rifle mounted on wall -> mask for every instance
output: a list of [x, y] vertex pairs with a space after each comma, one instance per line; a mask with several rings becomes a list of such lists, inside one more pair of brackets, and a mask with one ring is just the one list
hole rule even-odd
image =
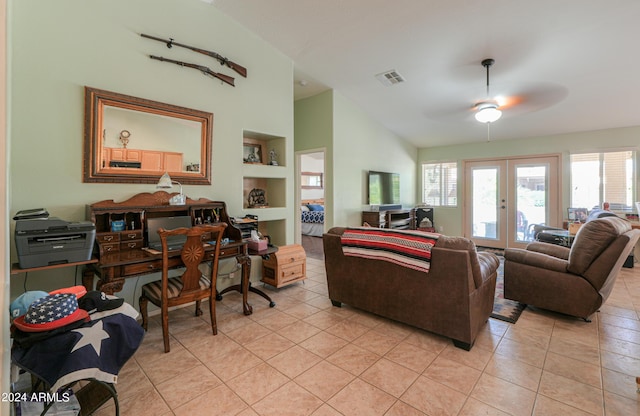
[[215, 52], [209, 51], [202, 49], [175, 42], [173, 38], [169, 38], [169, 40], [164, 39], [144, 34], [140, 36], [150, 39], [165, 43], [168, 48], [172, 48], [174, 45], [181, 47], [212, 57], [220, 62], [221, 65], [229, 67], [242, 76], [245, 77], [247, 76], [247, 72], [246, 68], [222, 56]]
[[213, 71], [208, 67], [196, 64], [179, 61], [174, 60], [158, 56], [149, 55], [151, 59], [158, 60], [164, 62], [169, 62], [185, 67], [196, 69], [200, 71], [206, 75], [209, 75], [229, 84], [234, 86], [234, 78], [223, 74], [217, 73]]

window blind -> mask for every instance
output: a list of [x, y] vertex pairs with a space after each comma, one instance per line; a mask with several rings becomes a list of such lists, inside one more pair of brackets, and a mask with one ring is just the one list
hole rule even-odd
[[570, 158], [571, 170], [571, 206], [592, 209], [596, 207], [602, 207], [603, 202], [608, 202], [612, 210], [627, 210], [633, 207], [635, 183], [634, 163], [635, 151], [614, 151], [610, 152], [572, 154]]
[[457, 162], [445, 162], [443, 163], [428, 163], [422, 165], [423, 194], [422, 199], [423, 203], [433, 206], [457, 206]]

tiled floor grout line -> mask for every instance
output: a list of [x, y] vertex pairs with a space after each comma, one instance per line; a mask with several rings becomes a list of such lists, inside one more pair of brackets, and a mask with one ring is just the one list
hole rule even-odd
[[[335, 400], [345, 388], [356, 381], [367, 385], [384, 392], [394, 399], [386, 413], [392, 413], [391, 409], [395, 409], [396, 415], [400, 404], [411, 407], [421, 414], [426, 410], [413, 407], [410, 401], [403, 401], [402, 397], [419, 384], [419, 380], [424, 378], [453, 390], [464, 395], [458, 413], [481, 403], [491, 408], [506, 412], [502, 407], [496, 407], [488, 396], [478, 398], [473, 395], [479, 385], [481, 379], [485, 376], [497, 379], [501, 382], [510, 383], [516, 387], [531, 391], [534, 395], [531, 410], [527, 414], [538, 415], [547, 404], [554, 403], [571, 408], [578, 412], [588, 413], [586, 409], [597, 411], [595, 407], [578, 408], [573, 405], [571, 401], [562, 401], [561, 396], [549, 397], [542, 393], [551, 392], [549, 380], [546, 381], [547, 385], [543, 387], [543, 381], [546, 373], [559, 380], [565, 378], [566, 370], [555, 371], [561, 367], [554, 367], [562, 357], [576, 361], [588, 362], [589, 356], [595, 360], [591, 364], [596, 365], [595, 354], [597, 350], [597, 357], [598, 373], [593, 369], [590, 374], [589, 378], [582, 381], [569, 377], [572, 385], [578, 386], [582, 385], [592, 388], [596, 388], [594, 383], [599, 376], [600, 389], [599, 394], [602, 405], [597, 414], [610, 415], [612, 410], [618, 412], [621, 405], [610, 400], [627, 400], [625, 406], [629, 405], [632, 395], [619, 390], [621, 381], [627, 382], [628, 376], [615, 361], [616, 357], [621, 356], [629, 359], [631, 365], [640, 365], [640, 357], [636, 358], [637, 354], [634, 344], [640, 344], [640, 324], [639, 315], [634, 302], [636, 298], [640, 299], [640, 285], [634, 287], [632, 279], [640, 278], [640, 271], [625, 274], [619, 278], [620, 289], [614, 293], [609, 301], [612, 309], [596, 313], [592, 317], [594, 328], [579, 323], [572, 325], [572, 320], [542, 311], [526, 309], [521, 319], [521, 326], [509, 325], [505, 327], [499, 324], [489, 330], [488, 326], [483, 329], [485, 337], [482, 345], [476, 344], [473, 349], [478, 348], [488, 353], [487, 361], [483, 363], [481, 371], [475, 366], [471, 366], [480, 372], [478, 377], [468, 389], [468, 394], [457, 387], [452, 387], [439, 381], [436, 372], [427, 373], [437, 360], [451, 360], [451, 352], [458, 353], [450, 344], [439, 349], [428, 364], [420, 371], [416, 371], [412, 368], [400, 363], [395, 363], [410, 370], [418, 376], [411, 381], [406, 380], [407, 384], [402, 393], [397, 393], [398, 389], [386, 391], [375, 383], [375, 379], [364, 375], [373, 367], [382, 365], [385, 360], [394, 361], [387, 357], [390, 351], [400, 344], [405, 343], [420, 350], [420, 345], [431, 345], [429, 339], [434, 334], [418, 331], [414, 331], [404, 326], [398, 326], [399, 334], [404, 333], [403, 337], [397, 336], [391, 332], [396, 339], [393, 347], [387, 348], [380, 346], [363, 349], [377, 356], [376, 360], [370, 363], [356, 375], [347, 371], [354, 378], [334, 392], [327, 398], [321, 400], [320, 406], [310, 413], [319, 412], [321, 408], [330, 413], [329, 407], [339, 414], [348, 415], [340, 412], [340, 408], [336, 408], [331, 404], [339, 404]], [[319, 357], [319, 361], [295, 376], [291, 377], [269, 362], [273, 357], [263, 358], [259, 356], [260, 360], [258, 364], [237, 374], [232, 378], [226, 381], [219, 377], [205, 362], [204, 357], [193, 353], [198, 349], [197, 338], [186, 332], [202, 324], [209, 325], [210, 336], [210, 323], [201, 318], [197, 323], [189, 323], [175, 329], [179, 332], [172, 333], [171, 346], [179, 345], [190, 355], [194, 357], [197, 364], [195, 368], [201, 365], [219, 379], [220, 384], [215, 387], [222, 386], [229, 388], [235, 379], [263, 364], [269, 365], [279, 373], [285, 376], [287, 381], [281, 386], [268, 392], [262, 397], [254, 401], [254, 405], [249, 404], [248, 396], [234, 393], [246, 407], [246, 414], [255, 415], [260, 407], [253, 408], [256, 404], [266, 399], [272, 394], [286, 384], [292, 382], [305, 392], [318, 398], [308, 387], [295, 379], [324, 362], [334, 365], [329, 359], [336, 352], [326, 355], [318, 355], [316, 350], [308, 349], [302, 346], [307, 340], [318, 334], [337, 336], [346, 342], [342, 348], [349, 346], [361, 348], [365, 339], [361, 337], [376, 335], [376, 332], [382, 334], [394, 327], [385, 327], [381, 325], [397, 325], [387, 320], [381, 320], [376, 323], [377, 318], [357, 310], [349, 308], [338, 312], [332, 306], [326, 307], [326, 296], [320, 292], [326, 289], [326, 281], [322, 277], [322, 267], [310, 260], [309, 275], [308, 283], [315, 283], [292, 287], [287, 290], [276, 290], [266, 287], [265, 291], [274, 297], [274, 300], [281, 299], [281, 310], [273, 311], [284, 315], [272, 315], [276, 317], [284, 317], [288, 323], [289, 317], [293, 321], [282, 327], [278, 325], [267, 326], [269, 309], [265, 308], [260, 297], [251, 297], [250, 301], [254, 306], [254, 315], [247, 317], [249, 322], [239, 322], [234, 314], [242, 313], [238, 307], [234, 307], [237, 297], [230, 299], [230, 303], [218, 305], [218, 312], [223, 311], [222, 316], [218, 313], [218, 318], [223, 317], [223, 322], [228, 318], [232, 329], [226, 332], [221, 330], [220, 319], [218, 319], [218, 325], [219, 333], [252, 354], [254, 349], [250, 349], [250, 344], [273, 334], [280, 336], [280, 331], [290, 325], [303, 323], [314, 328], [319, 332], [307, 336], [303, 339], [283, 337], [292, 344], [283, 351], [296, 347], [303, 349]], [[527, 387], [526, 383], [514, 383], [508, 380], [513, 378], [506, 373], [502, 373], [497, 366], [497, 376], [487, 372], [490, 364], [497, 356], [502, 356], [501, 361], [508, 366], [512, 361], [517, 367], [519, 363], [530, 365], [527, 361], [520, 359], [524, 350], [523, 340], [532, 339], [542, 327], [537, 324], [546, 325], [547, 322], [551, 324], [544, 350], [539, 352], [538, 360], [543, 357], [541, 361], [540, 375], [535, 386], [535, 390], [531, 390], [533, 378]], [[181, 414], [185, 409], [176, 410], [196, 399], [191, 399], [178, 405], [173, 410], [169, 405], [171, 399], [165, 398], [161, 392], [166, 391], [167, 385], [163, 388], [160, 384], [168, 382], [185, 373], [174, 374], [166, 380], [160, 382], [152, 383], [149, 374], [145, 368], [149, 368], [158, 360], [163, 358], [151, 356], [146, 357], [144, 368], [136, 358], [136, 367], [144, 374], [145, 380], [151, 384], [156, 397], [160, 396], [162, 402], [168, 410], [167, 414]], [[328, 330], [340, 322], [348, 322], [364, 326], [364, 332], [356, 337], [345, 339], [339, 332], [333, 333]], [[266, 330], [264, 335], [246, 342], [241, 343], [235, 339], [247, 339], [246, 335], [239, 331], [233, 335], [241, 338], [231, 338], [227, 333], [254, 324]], [[564, 345], [574, 344], [585, 346], [584, 357], [578, 356], [574, 357], [563, 349]], [[336, 316], [336, 322], [326, 321], [320, 321], [321, 317], [315, 322], [310, 318], [319, 313], [328, 314]], [[162, 327], [156, 322], [149, 331], [155, 331], [154, 338], [161, 334]], [[608, 363], [615, 364], [612, 369], [606, 369], [603, 364], [603, 355], [606, 351]], [[605, 378], [616, 381], [609, 381], [616, 384], [605, 389]], [[436, 348], [440, 347], [440, 338], [435, 336], [434, 340]], [[154, 378], [158, 379], [158, 374], [170, 374], [153, 371]], [[477, 357], [487, 357], [484, 352]], [[155, 354], [150, 347], [147, 352]], [[508, 342], [509, 350], [503, 345]], [[616, 344], [615, 340], [619, 340], [621, 345]], [[316, 291], [310, 290], [317, 286]], [[626, 350], [626, 348], [634, 348], [633, 350]], [[207, 393], [199, 391], [200, 395]], [[510, 352], [507, 356], [502, 353]], [[406, 328], [411, 331], [405, 333]], [[598, 337], [594, 341], [593, 336]], [[611, 403], [615, 403], [612, 408]]]

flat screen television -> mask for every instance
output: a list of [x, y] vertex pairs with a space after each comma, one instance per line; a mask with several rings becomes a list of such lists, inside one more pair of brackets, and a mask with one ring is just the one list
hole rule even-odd
[[381, 205], [400, 204], [400, 175], [397, 173], [393, 173], [374, 171], [368, 171], [368, 204], [373, 205]]

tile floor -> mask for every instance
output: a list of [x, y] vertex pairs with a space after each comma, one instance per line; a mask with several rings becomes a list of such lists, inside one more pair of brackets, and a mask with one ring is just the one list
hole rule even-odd
[[[192, 308], [173, 311], [170, 319], [171, 353], [163, 354], [161, 328], [155, 316], [139, 350], [120, 372], [118, 385], [121, 415], [241, 415], [311, 415], [315, 416], [338, 415], [390, 416], [437, 415], [640, 415], [640, 395], [636, 393], [635, 375], [640, 375], [640, 267], [623, 270], [607, 303], [590, 323], [527, 307], [515, 325], [490, 319], [470, 352], [455, 348], [450, 340], [344, 306], [340, 308], [332, 307], [328, 298], [323, 261], [308, 257], [306, 282], [275, 290], [266, 288], [278, 305], [271, 309], [261, 297], [249, 294], [255, 312], [250, 316], [241, 315], [240, 294], [230, 293], [217, 306], [219, 335], [212, 337], [207, 317], [193, 317]], [[96, 414], [113, 415], [113, 406], [108, 403]]]

